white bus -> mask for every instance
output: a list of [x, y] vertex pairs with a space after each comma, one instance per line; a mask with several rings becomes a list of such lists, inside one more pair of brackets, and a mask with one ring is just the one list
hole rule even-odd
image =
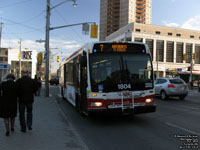
[[125, 114], [135, 113], [133, 114], [155, 112], [156, 108], [154, 88], [154, 78], [153, 69], [150, 51], [147, 44], [139, 42], [113, 42], [100, 42], [88, 43], [75, 52], [69, 57], [64, 60], [60, 65], [60, 78], [61, 94], [63, 98], [70, 102], [80, 113], [88, 115], [93, 112], [107, 112], [116, 111]]

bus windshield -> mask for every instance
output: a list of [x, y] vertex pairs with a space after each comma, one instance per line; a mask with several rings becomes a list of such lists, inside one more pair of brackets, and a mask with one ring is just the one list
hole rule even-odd
[[152, 89], [153, 87], [153, 72], [151, 60], [149, 54], [124, 53], [93, 53], [89, 55], [90, 70], [91, 88], [93, 92], [99, 92], [97, 91], [108, 92], [126, 90], [134, 91], [135, 90], [139, 90]]

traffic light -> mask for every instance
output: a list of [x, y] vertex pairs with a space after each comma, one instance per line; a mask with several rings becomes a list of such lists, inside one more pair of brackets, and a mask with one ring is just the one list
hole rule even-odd
[[193, 59], [196, 60], [196, 53], [193, 53]]
[[184, 52], [183, 57], [184, 62], [186, 59], [186, 54]]
[[41, 52], [39, 53], [38, 54], [38, 58], [37, 56], [38, 60], [38, 63], [42, 63], [43, 59], [43, 53]]
[[93, 25], [92, 23], [91, 28], [90, 38], [97, 38], [98, 36], [98, 25], [94, 24]]
[[57, 56], [57, 63], [61, 62], [60, 61], [60, 56]]
[[22, 58], [21, 57], [21, 54], [19, 52], [18, 54], [18, 59]]

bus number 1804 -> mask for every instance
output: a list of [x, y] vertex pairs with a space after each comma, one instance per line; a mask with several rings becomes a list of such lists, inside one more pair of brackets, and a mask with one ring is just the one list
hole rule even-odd
[[118, 84], [118, 89], [121, 89], [119, 90], [124, 89], [131, 89], [131, 84]]

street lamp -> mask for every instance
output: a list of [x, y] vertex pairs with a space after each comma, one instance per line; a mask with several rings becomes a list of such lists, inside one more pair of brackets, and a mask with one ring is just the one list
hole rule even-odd
[[74, 4], [73, 2], [73, 7], [77, 7], [77, 5], [76, 0], [73, 0]]
[[46, 18], [46, 29], [45, 44], [46, 53], [47, 57], [46, 58], [45, 73], [45, 91], [46, 89], [45, 93], [46, 97], [49, 97], [49, 39], [50, 23], [50, 11], [55, 8], [61, 5], [66, 2], [72, 1], [73, 2], [73, 6], [75, 7], [77, 6], [76, 1], [77, 0], [66, 0], [50, 8], [50, 0], [47, 0]]

